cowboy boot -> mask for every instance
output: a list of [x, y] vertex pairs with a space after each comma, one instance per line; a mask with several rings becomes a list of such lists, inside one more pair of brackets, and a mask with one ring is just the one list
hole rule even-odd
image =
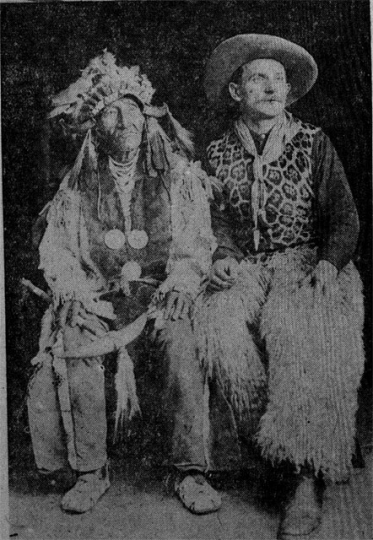
[[295, 537], [303, 537], [308, 535], [320, 525], [322, 513], [322, 495], [324, 487], [323, 483], [311, 474], [298, 475], [297, 482], [297, 486], [295, 492], [284, 510], [278, 533], [278, 540], [292, 539]]

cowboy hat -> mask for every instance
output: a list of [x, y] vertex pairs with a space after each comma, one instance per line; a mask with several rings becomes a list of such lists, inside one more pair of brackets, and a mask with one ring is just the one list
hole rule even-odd
[[310, 90], [317, 78], [318, 70], [314, 58], [301, 46], [279, 37], [265, 34], [240, 34], [224, 41], [216, 47], [207, 63], [204, 85], [208, 100], [215, 105], [222, 104], [226, 95], [224, 92], [234, 72], [243, 65], [255, 59], [274, 59], [283, 65], [287, 74], [287, 79], [291, 86], [287, 101], [287, 106], [296, 101]]

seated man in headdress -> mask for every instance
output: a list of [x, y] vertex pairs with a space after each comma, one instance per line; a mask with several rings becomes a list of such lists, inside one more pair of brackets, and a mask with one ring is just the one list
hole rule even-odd
[[216, 175], [218, 189], [212, 207], [212, 227], [218, 243], [211, 272], [211, 287], [215, 292], [206, 297], [196, 329], [200, 330], [201, 352], [207, 370], [220, 382], [232, 410], [231, 434], [233, 439], [238, 427], [244, 425], [256, 441], [262, 455], [274, 464], [290, 464], [296, 474], [297, 486], [281, 521], [279, 537], [307, 536], [321, 521], [320, 480], [341, 481], [349, 477], [355, 445], [354, 439], [358, 389], [364, 366], [362, 282], [352, 261], [356, 247], [359, 227], [357, 212], [342, 165], [329, 139], [319, 128], [296, 119], [285, 108], [306, 94], [317, 80], [317, 66], [311, 55], [300, 46], [275, 36], [248, 34], [227, 39], [216, 48], [207, 65], [205, 89], [211, 103], [225, 107], [230, 99], [236, 105], [238, 115], [227, 132], [208, 146], [207, 159], [212, 174]]
[[[208, 179], [197, 163], [190, 161], [193, 150], [189, 135], [173, 117], [166, 106], [154, 107], [151, 102], [154, 91], [145, 75], [140, 74], [138, 67], [119, 67], [110, 52], [93, 59], [77, 81], [53, 99], [54, 108], [49, 117], [62, 119], [67, 133], [82, 139], [82, 146], [73, 166], [65, 176], [56, 195], [46, 209], [47, 226], [39, 247], [40, 265], [52, 295], [51, 304], [43, 318], [39, 352], [33, 362], [37, 367], [29, 386], [28, 409], [32, 441], [37, 467], [41, 472], [48, 473], [70, 466], [77, 474], [77, 483], [63, 496], [62, 509], [72, 512], [85, 512], [94, 506], [99, 498], [109, 487], [106, 439], [107, 435], [103, 362], [106, 354], [116, 351], [118, 364], [116, 378], [117, 408], [115, 429], [139, 410], [133, 366], [137, 347], [126, 347], [137, 338], [144, 340], [146, 336], [162, 347], [165, 378], [164, 399], [172, 428], [172, 462], [180, 472], [177, 490], [186, 506], [196, 514], [218, 510], [221, 496], [205, 481], [204, 473], [207, 468], [203, 435], [204, 410], [203, 391], [204, 381], [197, 358], [195, 340], [191, 325], [193, 304], [209, 266], [214, 242], [211, 231], [208, 203]], [[158, 118], [163, 118], [169, 133], [162, 129]]]

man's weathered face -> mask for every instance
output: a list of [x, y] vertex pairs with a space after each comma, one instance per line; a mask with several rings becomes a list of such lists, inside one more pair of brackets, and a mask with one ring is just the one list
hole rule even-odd
[[229, 83], [229, 90], [233, 99], [239, 104], [241, 113], [247, 115], [254, 120], [267, 119], [275, 118], [283, 112], [286, 104], [286, 100], [291, 86], [287, 83], [285, 70], [282, 64], [272, 59], [258, 59], [248, 63], [243, 66], [242, 80], [238, 83]]
[[105, 150], [111, 157], [117, 161], [124, 163], [132, 159], [136, 154], [142, 140], [142, 135], [145, 119], [138, 106], [131, 98], [122, 98], [112, 104], [104, 110], [99, 119], [97, 125]]

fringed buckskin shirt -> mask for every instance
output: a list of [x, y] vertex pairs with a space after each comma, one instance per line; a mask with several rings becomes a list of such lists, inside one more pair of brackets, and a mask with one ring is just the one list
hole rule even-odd
[[115, 248], [111, 248], [106, 241], [109, 231], [125, 231], [125, 218], [118, 193], [105, 158], [99, 158], [97, 167], [93, 169], [84, 162], [77, 180], [71, 183], [68, 174], [64, 179], [57, 194], [48, 208], [47, 227], [40, 245], [40, 266], [53, 293], [55, 307], [69, 300], [79, 300], [88, 312], [111, 319], [109, 303], [98, 298], [116, 291], [122, 282], [122, 269], [126, 263], [138, 264], [141, 269], [141, 279], [154, 281], [159, 284], [153, 300], [162, 302], [167, 292], [174, 290], [188, 294], [194, 299], [199, 292], [201, 280], [210, 267], [212, 254], [216, 245], [211, 231], [207, 189], [208, 178], [197, 162], [190, 162], [172, 153], [169, 171], [151, 178], [143, 169], [141, 156], [134, 178], [135, 182], [130, 207], [132, 230], [146, 231], [148, 241], [144, 247], [136, 249], [127, 242]]
[[327, 260], [340, 270], [351, 260], [355, 252], [359, 229], [357, 210], [341, 163], [331, 142], [321, 129], [302, 122], [286, 111], [282, 124], [271, 129], [263, 148], [240, 119], [219, 139], [215, 140], [208, 146], [207, 153], [209, 173], [216, 177], [218, 189], [211, 209], [213, 230], [219, 246], [212, 257], [214, 261], [231, 255], [239, 261], [250, 255], [266, 253], [306, 244], [319, 246], [319, 259]]
[[[105, 242], [105, 236], [108, 231], [114, 229], [125, 230], [125, 221], [117, 189], [108, 169], [107, 160], [102, 159], [95, 174], [88, 174], [88, 180], [89, 184], [80, 186], [83, 212], [88, 233], [91, 257], [108, 283], [113, 283], [119, 282], [123, 265], [130, 260], [135, 261], [141, 266], [143, 276], [163, 281], [166, 277], [166, 269], [172, 237], [171, 225], [170, 192], [171, 188], [170, 175], [165, 175], [163, 182], [160, 176], [150, 178], [138, 167], [135, 173], [135, 185], [132, 196], [131, 209], [132, 229], [145, 230], [148, 235], [149, 241], [143, 249], [134, 249], [126, 242], [118, 249], [110, 249]], [[80, 182], [84, 184], [85, 176], [84, 170]]]

